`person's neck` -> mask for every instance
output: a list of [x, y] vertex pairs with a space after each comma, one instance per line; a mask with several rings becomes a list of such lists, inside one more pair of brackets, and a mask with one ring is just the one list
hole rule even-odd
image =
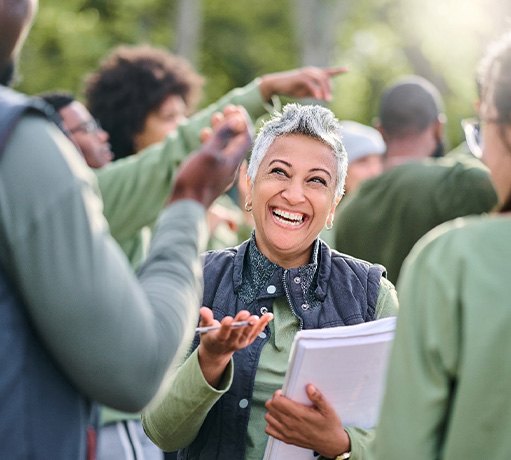
[[384, 161], [384, 169], [387, 170], [404, 163], [421, 160], [431, 156], [432, 152], [434, 151], [435, 145], [433, 141], [420, 135], [416, 136], [411, 136], [404, 138], [387, 141], [387, 149]]
[[254, 241], [258, 251], [267, 259], [274, 264], [285, 269], [291, 269], [300, 267], [306, 265], [310, 263], [316, 242], [314, 242], [310, 248], [306, 251], [300, 254], [287, 254], [274, 251], [269, 251], [264, 247], [261, 248], [257, 242], [258, 241]]

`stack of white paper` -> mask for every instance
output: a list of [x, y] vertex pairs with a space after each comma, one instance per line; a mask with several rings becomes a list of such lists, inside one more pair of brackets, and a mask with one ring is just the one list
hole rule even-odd
[[[291, 399], [306, 404], [311, 404], [304, 389], [308, 383], [315, 385], [335, 408], [337, 413], [345, 426], [355, 426], [368, 429], [374, 427], [377, 422], [385, 381], [385, 375], [390, 348], [394, 335], [396, 318], [392, 317], [351, 326], [300, 331], [295, 337], [290, 356], [290, 362], [283, 387], [283, 393]], [[270, 437], [266, 450], [264, 460], [298, 460], [303, 459], [312, 460], [314, 456], [311, 450], [289, 445]]]

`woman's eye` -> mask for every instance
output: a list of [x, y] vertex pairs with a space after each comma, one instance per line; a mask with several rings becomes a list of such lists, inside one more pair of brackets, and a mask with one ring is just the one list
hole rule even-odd
[[310, 179], [311, 182], [318, 183], [325, 186], [327, 185], [327, 181], [323, 178], [319, 177], [315, 177]]
[[280, 175], [287, 176], [287, 174], [283, 169], [279, 168], [274, 168], [271, 170], [271, 174], [275, 174]]

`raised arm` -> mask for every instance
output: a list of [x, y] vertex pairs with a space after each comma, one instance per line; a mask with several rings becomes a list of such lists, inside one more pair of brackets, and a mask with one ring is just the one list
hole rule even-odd
[[29, 315], [39, 335], [60, 368], [83, 393], [105, 405], [125, 411], [140, 411], [155, 394], [173, 358], [182, 346], [186, 348], [197, 320], [198, 306], [202, 295], [200, 255], [206, 244], [205, 209], [231, 181], [250, 143], [247, 119], [241, 109], [221, 123], [210, 140], [181, 169], [176, 178], [176, 189], [158, 223], [150, 253], [137, 281], [124, 256], [110, 236], [101, 211], [101, 205], [91, 185], [91, 175], [70, 143], [54, 128], [45, 121], [30, 116], [20, 123], [13, 134], [13, 145], [17, 145], [16, 151], [6, 150], [0, 176], [10, 193], [1, 199], [11, 219], [2, 222], [2, 238], [6, 243], [2, 261], [26, 303]]

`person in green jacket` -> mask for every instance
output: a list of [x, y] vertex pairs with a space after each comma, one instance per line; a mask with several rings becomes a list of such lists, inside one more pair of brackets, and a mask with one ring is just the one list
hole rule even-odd
[[481, 64], [479, 76], [482, 91], [478, 122], [471, 132], [480, 136], [468, 143], [483, 151], [482, 157], [489, 169], [498, 196], [499, 211], [488, 215], [460, 218], [436, 228], [419, 241], [405, 261], [397, 286], [400, 302], [400, 313], [389, 366], [386, 392], [372, 450], [374, 459], [416, 460], [441, 458], [446, 460], [473, 459], [508, 460], [511, 455], [511, 402], [509, 386], [511, 379], [511, 362], [508, 351], [511, 347], [511, 290], [510, 285], [511, 233], [511, 34], [508, 33], [492, 46]]
[[396, 282], [404, 259], [418, 239], [437, 225], [457, 217], [488, 212], [496, 204], [497, 198], [486, 167], [473, 155], [434, 157], [443, 149], [442, 144], [443, 117], [440, 96], [435, 88], [428, 82], [414, 78], [401, 80], [386, 91], [382, 97], [379, 117], [380, 129], [387, 146], [384, 158], [384, 173], [361, 184], [358, 190], [341, 202], [337, 212], [333, 231], [335, 240], [334, 247], [338, 250], [369, 261], [382, 264], [387, 268], [389, 280]]

